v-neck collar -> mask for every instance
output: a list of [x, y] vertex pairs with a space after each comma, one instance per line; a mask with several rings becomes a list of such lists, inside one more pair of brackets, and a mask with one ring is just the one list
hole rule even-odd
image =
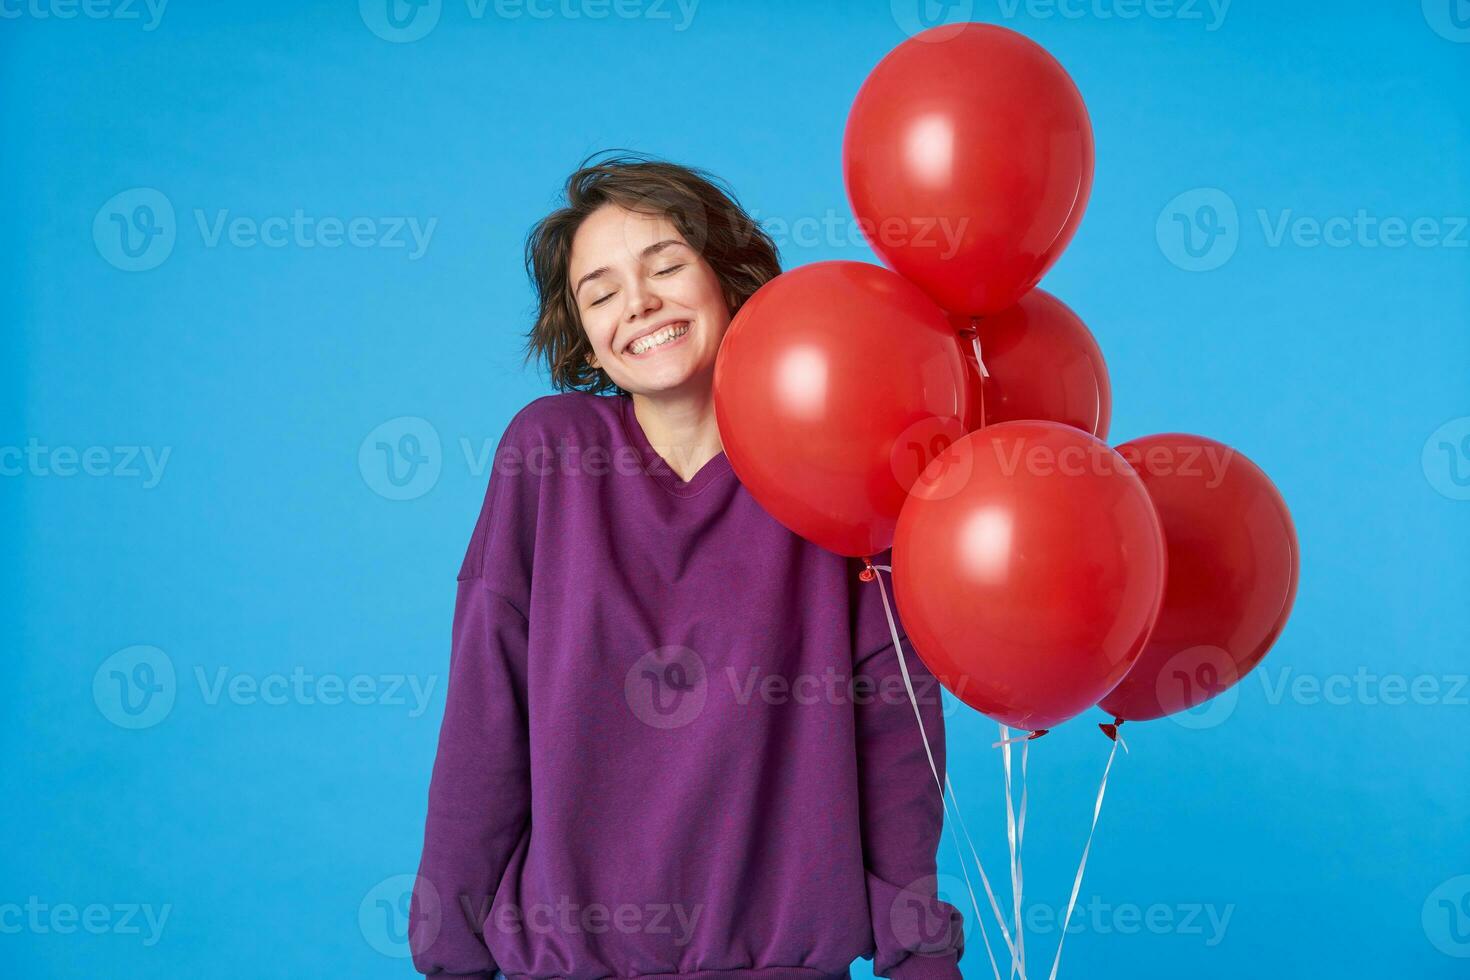
[[671, 494], [681, 497], [694, 496], [724, 475], [732, 472], [728, 458], [723, 450], [712, 457], [687, 481], [682, 480], [651, 444], [636, 417], [631, 396], [627, 395], [616, 395], [620, 402], [619, 414], [627, 439], [639, 452], [643, 459], [645, 473]]

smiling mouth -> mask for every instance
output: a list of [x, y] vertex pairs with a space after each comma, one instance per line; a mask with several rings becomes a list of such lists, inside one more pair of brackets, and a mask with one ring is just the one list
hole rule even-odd
[[651, 334], [637, 339], [629, 345], [628, 352], [633, 356], [639, 356], [667, 345], [686, 335], [689, 331], [691, 325], [689, 321], [681, 321], [671, 324]]

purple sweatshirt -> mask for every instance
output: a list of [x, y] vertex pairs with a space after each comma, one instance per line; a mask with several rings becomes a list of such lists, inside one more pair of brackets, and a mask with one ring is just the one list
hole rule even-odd
[[[816, 980], [845, 977], [855, 957], [872, 957], [877, 975], [909, 980], [954, 980], [963, 943], [958, 910], [937, 898], [935, 876], [943, 808], [904, 689], [877, 583], [858, 580], [861, 564], [811, 544], [775, 522], [742, 486], [722, 452], [684, 483], [649, 443], [627, 397], [576, 392], [540, 397], [514, 416], [499, 444], [485, 500], [459, 575], [445, 710], [430, 784], [424, 846], [409, 919], [416, 969], [429, 975], [583, 980], [651, 976], [713, 980]], [[943, 722], [938, 685], [905, 641], [905, 652], [937, 763], [943, 775]]]

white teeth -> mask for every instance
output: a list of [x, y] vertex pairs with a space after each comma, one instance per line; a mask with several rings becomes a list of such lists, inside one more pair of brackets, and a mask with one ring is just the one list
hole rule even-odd
[[630, 352], [636, 355], [678, 338], [688, 332], [689, 324], [685, 322], [680, 324], [667, 327], [653, 334], [638, 339], [630, 345]]

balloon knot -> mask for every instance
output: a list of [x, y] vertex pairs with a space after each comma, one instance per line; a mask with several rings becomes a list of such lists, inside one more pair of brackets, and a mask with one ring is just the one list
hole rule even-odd
[[859, 573], [859, 579], [864, 582], [872, 582], [876, 577], [876, 572], [874, 568], [870, 557], [864, 557], [863, 560], [865, 568]]
[[1103, 733], [1112, 741], [1117, 741], [1118, 737], [1118, 729], [1124, 723], [1124, 719], [1115, 716], [1113, 723], [1103, 723], [1098, 726]]
[[1049, 729], [1040, 729], [1032, 732], [1027, 736], [1027, 740], [1035, 740], [1049, 733]]

